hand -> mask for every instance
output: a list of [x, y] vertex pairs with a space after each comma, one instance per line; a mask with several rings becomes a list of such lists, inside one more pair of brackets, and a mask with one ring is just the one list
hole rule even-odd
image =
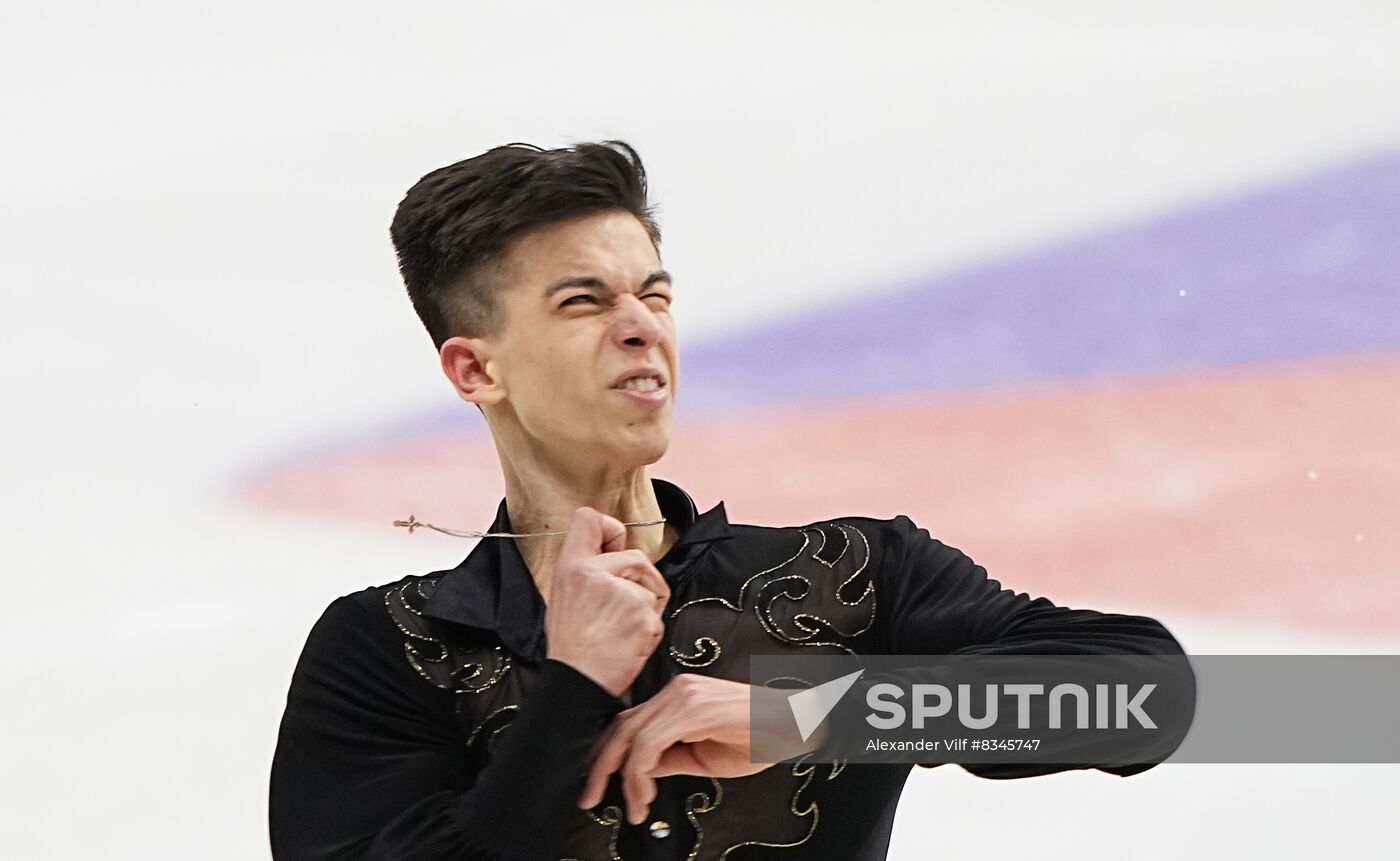
[[621, 696], [632, 683], [665, 634], [662, 614], [670, 595], [669, 586], [649, 558], [639, 549], [626, 549], [626, 527], [618, 520], [586, 506], [576, 509], [557, 557], [546, 609], [547, 657], [569, 664], [616, 696]]
[[610, 773], [621, 770], [629, 823], [643, 822], [656, 795], [655, 778], [679, 774], [689, 774], [714, 777], [738, 777], [754, 774], [774, 764], [750, 761], [750, 688], [748, 684], [691, 673], [680, 673], [652, 698], [617, 715], [595, 745], [595, 757], [578, 805], [586, 810], [601, 802]]

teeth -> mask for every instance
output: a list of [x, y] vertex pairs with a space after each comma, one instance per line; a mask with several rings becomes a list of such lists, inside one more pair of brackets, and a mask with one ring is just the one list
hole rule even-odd
[[653, 390], [660, 388], [660, 381], [654, 377], [636, 377], [628, 380], [621, 384], [618, 388], [623, 389], [633, 389], [646, 391]]

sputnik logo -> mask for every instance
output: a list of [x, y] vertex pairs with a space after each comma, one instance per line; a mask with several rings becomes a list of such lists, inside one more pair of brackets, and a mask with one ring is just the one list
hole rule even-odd
[[864, 671], [863, 669], [790, 695], [788, 701], [803, 741], [807, 741], [812, 734]]

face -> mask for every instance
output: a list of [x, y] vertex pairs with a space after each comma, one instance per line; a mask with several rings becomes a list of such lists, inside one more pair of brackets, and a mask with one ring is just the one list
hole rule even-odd
[[[499, 267], [505, 325], [498, 338], [451, 338], [442, 348], [443, 367], [464, 399], [481, 404], [500, 443], [530, 447], [532, 457], [625, 468], [656, 462], [667, 448], [680, 363], [671, 311], [672, 286], [642, 223], [623, 210], [585, 216], [539, 228], [515, 240]], [[639, 370], [659, 378], [660, 389], [619, 387], [619, 379]]]

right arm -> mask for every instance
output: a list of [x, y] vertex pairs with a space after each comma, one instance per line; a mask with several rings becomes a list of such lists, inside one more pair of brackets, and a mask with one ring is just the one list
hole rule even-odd
[[272, 766], [269, 809], [272, 852], [277, 861], [431, 859], [490, 861], [544, 857], [554, 847], [561, 812], [574, 810], [592, 743], [624, 703], [568, 663], [546, 658], [515, 719], [493, 744], [487, 765], [471, 775], [464, 740], [451, 715], [451, 699], [413, 673], [387, 619], [375, 619], [364, 604], [348, 596], [333, 601], [312, 629], [293, 675]]
[[545, 618], [548, 651], [517, 715], [493, 746], [485, 765], [472, 775], [449, 698], [417, 676], [404, 658], [397, 629], [350, 595], [333, 601], [312, 630], [294, 673], [273, 764], [270, 792], [270, 827], [273, 855], [279, 861], [388, 861], [392, 859], [494, 861], [547, 858], [558, 848], [562, 814], [575, 814], [594, 743], [624, 704], [620, 699], [665, 633], [660, 617], [670, 589], [644, 553], [625, 549], [626, 528], [616, 519], [584, 506], [576, 510], [560, 551]]

